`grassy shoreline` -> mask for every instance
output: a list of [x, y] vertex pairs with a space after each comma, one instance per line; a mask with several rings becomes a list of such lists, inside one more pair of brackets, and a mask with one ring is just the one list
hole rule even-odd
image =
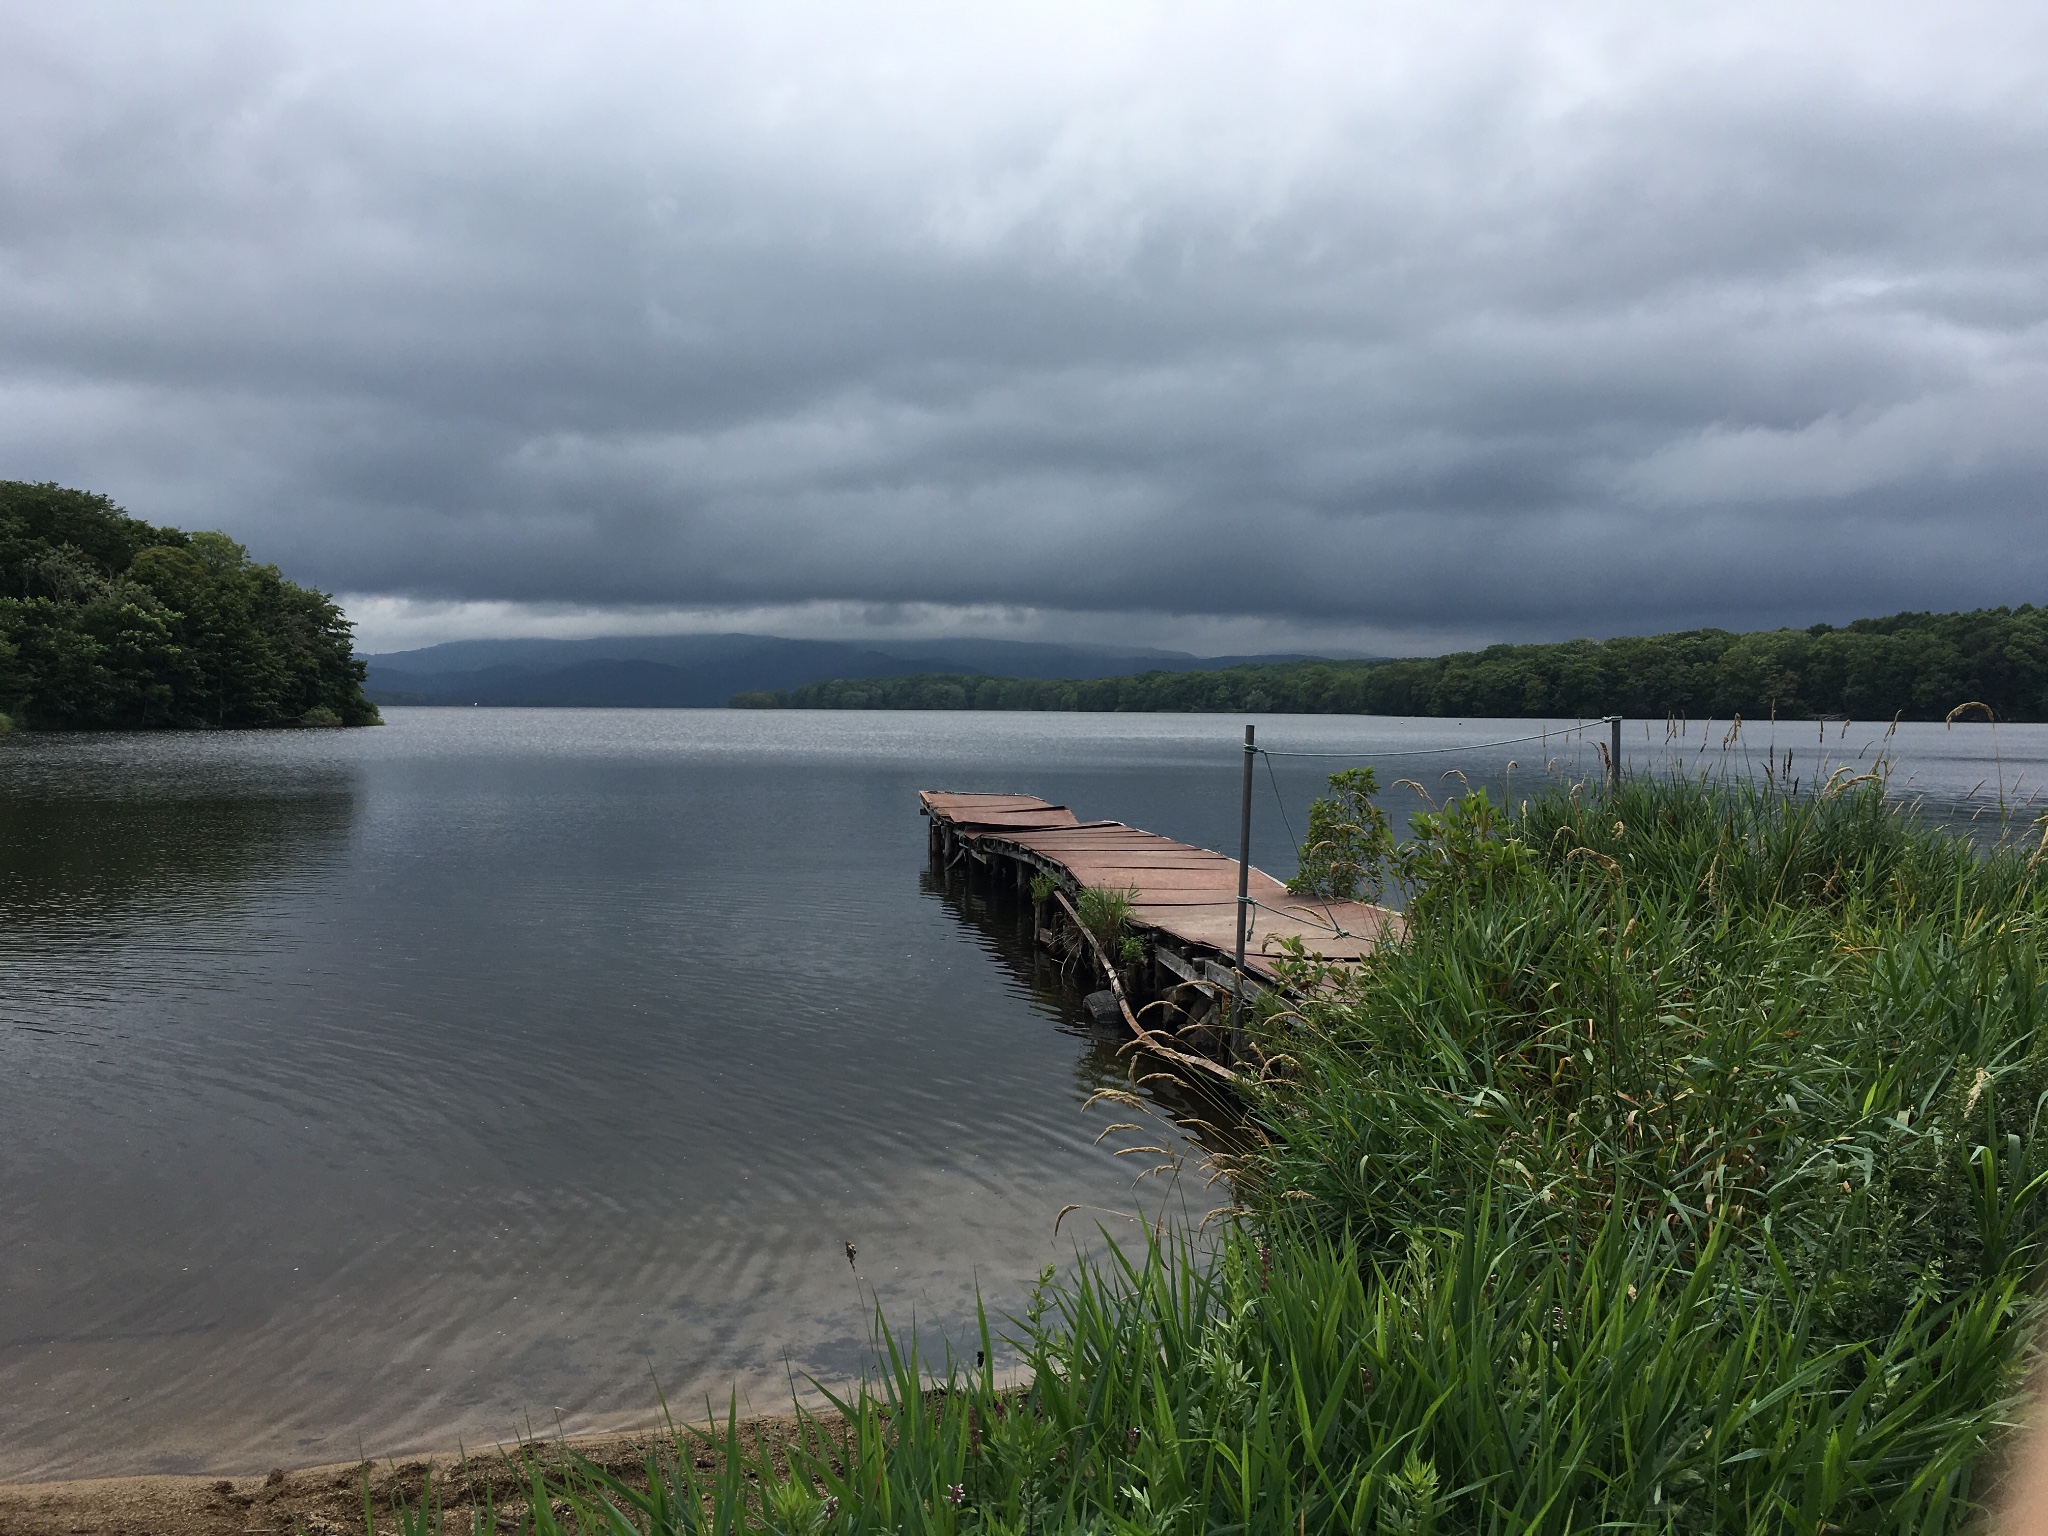
[[1227, 1162], [1241, 1208], [1206, 1239], [1168, 1232], [1039, 1287], [1020, 1318], [983, 1328], [1015, 1339], [1029, 1386], [999, 1380], [973, 1355], [928, 1360], [883, 1332], [878, 1371], [832, 1410], [771, 1433], [735, 1421], [646, 1444], [639, 1460], [556, 1458], [509, 1504], [445, 1506], [428, 1485], [394, 1487], [367, 1516], [379, 1530], [580, 1533], [927, 1531], [1953, 1531], [1980, 1521], [2032, 1359], [2048, 1201], [2048, 846], [2038, 825], [1991, 851], [1917, 821], [1868, 778], [1793, 799], [1752, 786], [1644, 778], [1609, 792], [1552, 790], [1505, 811], [1475, 793], [1423, 816], [1400, 846], [1358, 826], [1344, 851], [1361, 883], [1402, 886], [1411, 936], [1347, 974], [1297, 959], [1299, 1007], [1258, 1021], [1265, 1066], [1248, 1108], [1266, 1136]]
[[652, 1496], [610, 1475], [564, 1476], [540, 1529], [760, 1530], [1479, 1531], [1959, 1530], [1982, 1515], [1994, 1449], [2014, 1418], [2030, 1355], [2048, 1203], [2048, 1146], [2037, 1133], [2048, 1087], [2048, 866], [2038, 845], [1985, 850], [1916, 822], [1869, 780], [1794, 799], [1749, 786], [1643, 779], [1598, 795], [1554, 790], [1506, 812], [1474, 794], [1420, 820], [1409, 842], [1365, 849], [1365, 876], [1404, 885], [1412, 937], [1344, 977], [1299, 961], [1310, 1005], [1263, 1021], [1268, 1068], [1253, 1107], [1273, 1135], [1230, 1167], [1244, 1209], [1210, 1252], [1170, 1237], [1043, 1287], [1013, 1330], [1034, 1385], [1020, 1395], [953, 1361], [935, 1399], [915, 1358], [896, 1354], [834, 1427], [850, 1447], [708, 1477], [683, 1453], [646, 1469]]

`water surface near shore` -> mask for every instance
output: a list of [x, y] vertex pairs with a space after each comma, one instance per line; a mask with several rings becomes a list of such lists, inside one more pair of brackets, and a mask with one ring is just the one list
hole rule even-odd
[[[838, 1381], [863, 1362], [869, 1307], [967, 1345], [976, 1289], [998, 1310], [1020, 1306], [1033, 1276], [1091, 1233], [1064, 1205], [1200, 1214], [1221, 1197], [1196, 1175], [1140, 1187], [1081, 1103], [1125, 1072], [1114, 1039], [1090, 1035], [1054, 973], [1034, 964], [1010, 910], [932, 882], [913, 790], [923, 787], [1029, 792], [1213, 848], [1236, 843], [1242, 722], [1226, 717], [392, 709], [386, 729], [354, 732], [0, 738], [0, 1477], [266, 1468], [645, 1416], [658, 1379], [678, 1408], [739, 1387], [755, 1411], [786, 1407], [791, 1374]], [[1577, 738], [1486, 748], [1544, 723], [1262, 717], [1262, 742], [1331, 756], [1261, 763], [1254, 856], [1279, 875], [1316, 783], [1355, 755], [1439, 790], [1448, 771], [1502, 787], [1598, 769]], [[1902, 728], [1894, 786], [1964, 818], [2048, 760], [2048, 728]], [[1633, 722], [1631, 758], [1755, 770], [1764, 741], [1723, 749], [1698, 726], [1676, 742]], [[1866, 762], [1878, 729], [1828, 727], [1836, 761]], [[1801, 773], [1818, 726], [1779, 727]]]

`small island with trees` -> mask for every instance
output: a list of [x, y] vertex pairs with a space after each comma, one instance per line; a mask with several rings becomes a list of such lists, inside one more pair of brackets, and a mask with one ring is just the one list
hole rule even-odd
[[34, 729], [113, 729], [355, 726], [380, 723], [377, 709], [361, 693], [365, 667], [353, 654], [352, 624], [328, 595], [290, 582], [273, 565], [254, 563], [244, 547], [221, 532], [188, 533], [135, 519], [104, 495], [43, 483], [0, 481], [0, 721]]

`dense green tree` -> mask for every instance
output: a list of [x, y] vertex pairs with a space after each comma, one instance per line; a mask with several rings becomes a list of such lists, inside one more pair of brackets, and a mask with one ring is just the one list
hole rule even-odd
[[2029, 605], [1951, 614], [1907, 613], [1849, 624], [1737, 634], [1718, 629], [1540, 645], [1499, 645], [1444, 657], [1365, 662], [1316, 661], [1070, 681], [939, 675], [820, 683], [782, 693], [740, 695], [733, 704], [745, 707], [1332, 713], [1467, 717], [1734, 716], [1942, 719], [1961, 704], [1979, 701], [2004, 720], [2048, 721], [2048, 612]]
[[37, 728], [132, 728], [375, 723], [378, 712], [361, 694], [364, 665], [353, 657], [351, 624], [330, 598], [284, 579], [274, 566], [253, 563], [244, 547], [217, 531], [190, 534], [133, 519], [107, 497], [50, 484], [0, 481], [0, 711]]

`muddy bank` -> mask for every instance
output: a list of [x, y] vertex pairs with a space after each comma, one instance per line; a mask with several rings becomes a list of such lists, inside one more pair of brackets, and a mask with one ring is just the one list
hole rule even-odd
[[[474, 1530], [472, 1514], [489, 1514], [500, 1531], [515, 1531], [523, 1524], [531, 1468], [558, 1467], [578, 1456], [638, 1487], [643, 1487], [649, 1454], [673, 1457], [677, 1440], [666, 1431], [648, 1431], [558, 1441], [538, 1441], [457, 1455], [323, 1465], [240, 1478], [156, 1476], [0, 1484], [0, 1536], [340, 1536], [363, 1531], [366, 1490], [376, 1530], [394, 1532], [398, 1507], [417, 1505], [430, 1477], [449, 1530]], [[741, 1446], [750, 1462], [766, 1444], [779, 1470], [804, 1427], [794, 1415], [742, 1421]], [[702, 1473], [716, 1472], [723, 1456], [718, 1446], [690, 1443], [686, 1433], [685, 1453]]]

